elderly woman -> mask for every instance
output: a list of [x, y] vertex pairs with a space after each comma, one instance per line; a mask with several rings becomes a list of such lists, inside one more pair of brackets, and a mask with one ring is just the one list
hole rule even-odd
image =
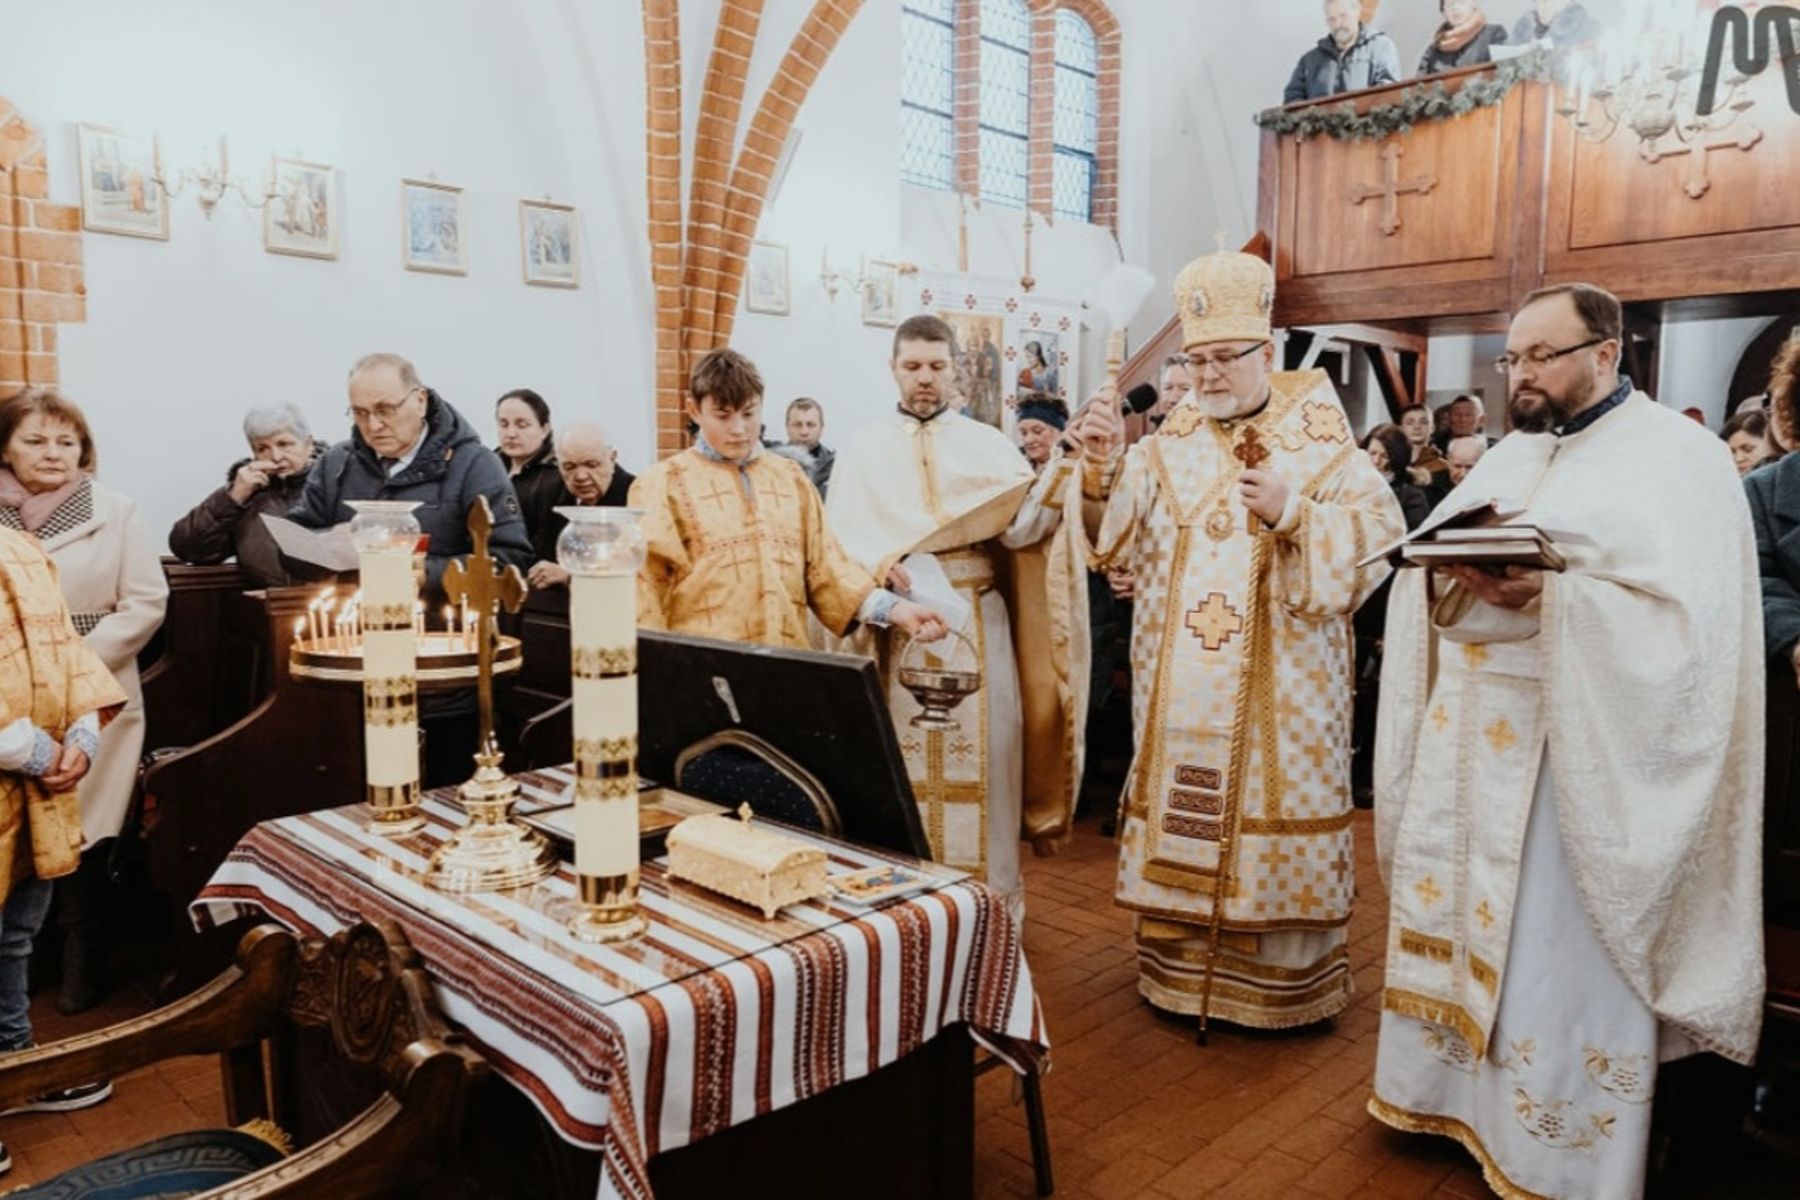
[[[1765, 469], [1753, 471], [1745, 480], [1761, 571], [1765, 649], [1772, 663], [1790, 665], [1800, 683], [1800, 531], [1800, 454], [1790, 453]], [[1800, 445], [1800, 330], [1794, 331], [1779, 350], [1773, 364], [1768, 414], [1774, 439], [1787, 446]]]
[[561, 524], [553, 521], [553, 510], [560, 501], [563, 486], [552, 436], [550, 406], [532, 389], [522, 388], [505, 393], [496, 404], [496, 419], [499, 437], [496, 453], [506, 465], [533, 548], [534, 561], [555, 560], [555, 540]]
[[144, 718], [135, 658], [162, 622], [168, 590], [155, 548], [143, 529], [134, 502], [94, 482], [96, 454], [88, 423], [78, 406], [52, 389], [30, 389], [0, 404], [0, 526], [34, 536], [54, 565], [76, 630], [110, 671], [128, 699], [79, 791], [84, 850], [80, 871], [57, 882], [60, 923], [67, 932], [60, 1011], [77, 1012], [96, 1004], [103, 994], [104, 951], [99, 912], [107, 848], [99, 845], [120, 833], [134, 788], [144, 737]]
[[[82, 823], [76, 788], [97, 755], [103, 727], [122, 710], [127, 700], [110, 672], [74, 630], [53, 569], [35, 539], [0, 528], [0, 1055], [32, 1045], [27, 976], [33, 940], [49, 912], [54, 880], [76, 871], [81, 863]], [[105, 1100], [111, 1084], [92, 1083], [35, 1098], [24, 1107], [41, 1111], [70, 1111]], [[10, 1168], [10, 1155], [0, 1144], [0, 1173]]]
[[320, 454], [304, 415], [291, 402], [256, 407], [244, 417], [243, 431], [251, 457], [237, 461], [227, 473], [227, 481], [176, 522], [168, 535], [172, 552], [186, 562], [198, 565], [221, 563], [233, 557], [258, 587], [276, 587], [294, 582], [262, 517], [266, 514], [283, 518], [299, 499], [309, 472]]
[[1436, 31], [1420, 62], [1417, 75], [1426, 76], [1491, 62], [1491, 46], [1507, 42], [1509, 36], [1504, 26], [1488, 22], [1478, 0], [1440, 0], [1439, 6], [1443, 21]]

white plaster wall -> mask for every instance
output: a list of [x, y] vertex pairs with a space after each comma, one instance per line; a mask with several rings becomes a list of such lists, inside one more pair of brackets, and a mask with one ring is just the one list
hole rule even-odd
[[[237, 424], [246, 405], [268, 399], [294, 400], [327, 437], [346, 434], [344, 374], [357, 355], [381, 348], [413, 357], [425, 379], [488, 431], [493, 398], [510, 386], [535, 386], [563, 412], [614, 410], [627, 457], [640, 460], [649, 443], [647, 412], [621, 405], [619, 363], [631, 361], [643, 339], [632, 289], [612, 286], [622, 242], [608, 222], [621, 181], [602, 177], [596, 147], [565, 140], [549, 78], [572, 70], [548, 71], [518, 7], [471, 0], [320, 0], [304, 6], [176, 0], [64, 0], [54, 5], [11, 5], [0, 51], [0, 88], [47, 136], [53, 201], [78, 204], [75, 127], [81, 120], [161, 133], [168, 168], [203, 162], [227, 134], [233, 167], [258, 184], [272, 152], [336, 164], [343, 208], [337, 261], [266, 254], [258, 215], [228, 197], [209, 222], [189, 194], [174, 200], [169, 242], [86, 233], [87, 322], [60, 329], [62, 384], [94, 421], [105, 481], [138, 500], [159, 543], [170, 522], [216, 483], [242, 447]], [[400, 267], [400, 178], [430, 176], [466, 187], [467, 277], [410, 273]], [[517, 200], [548, 195], [583, 206], [587, 238], [581, 289], [525, 287], [520, 276]], [[599, 69], [626, 72], [642, 55], [635, 32]], [[641, 177], [641, 115], [629, 117], [640, 138], [631, 164]]]
[[1755, 339], [1774, 322], [1773, 318], [1753, 317], [1717, 320], [1667, 322], [1663, 327], [1660, 366], [1659, 401], [1679, 409], [1698, 406], [1706, 415], [1708, 426], [1716, 430], [1721, 427], [1731, 403], [1741, 397], [1728, 395], [1734, 372], [1744, 352]]

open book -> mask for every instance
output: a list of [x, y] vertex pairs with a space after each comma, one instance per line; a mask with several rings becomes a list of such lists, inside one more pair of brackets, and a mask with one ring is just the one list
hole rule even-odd
[[1385, 560], [1397, 566], [1433, 566], [1464, 565], [1498, 567], [1511, 565], [1556, 571], [1565, 570], [1568, 561], [1558, 546], [1559, 537], [1534, 525], [1516, 521], [1523, 511], [1491, 497], [1436, 514], [1407, 536], [1372, 553], [1358, 564], [1359, 569]]
[[333, 572], [356, 572], [359, 568], [359, 556], [349, 536], [348, 522], [325, 530], [316, 531], [301, 526], [289, 520], [265, 513], [262, 518], [282, 554], [297, 561], [324, 568]]

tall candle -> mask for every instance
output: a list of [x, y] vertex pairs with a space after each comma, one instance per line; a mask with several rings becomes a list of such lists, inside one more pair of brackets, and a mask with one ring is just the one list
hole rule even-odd
[[367, 778], [372, 794], [410, 794], [416, 798], [419, 780], [416, 674], [416, 649], [411, 618], [415, 603], [410, 551], [404, 549], [365, 551], [360, 555], [364, 609], [358, 608], [350, 620], [349, 633], [361, 622], [365, 703], [365, 747]]
[[575, 809], [575, 869], [579, 875], [605, 877], [626, 875], [638, 869], [638, 809], [636, 765], [638, 718], [636, 656], [636, 578], [632, 574], [600, 575], [578, 573], [571, 576], [570, 622], [574, 664], [572, 687], [573, 732], [578, 752]]

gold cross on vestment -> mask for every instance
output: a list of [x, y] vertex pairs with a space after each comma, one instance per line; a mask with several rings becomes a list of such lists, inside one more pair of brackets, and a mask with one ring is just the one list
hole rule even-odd
[[1484, 930], [1491, 928], [1496, 919], [1488, 901], [1484, 899], [1476, 908], [1473, 915], [1479, 920]]
[[1344, 881], [1352, 865], [1351, 861], [1346, 854], [1344, 850], [1340, 847], [1337, 851], [1335, 858], [1328, 864], [1332, 870], [1335, 878], [1340, 882]]
[[1279, 875], [1287, 864], [1292, 861], [1292, 856], [1282, 850], [1280, 844], [1272, 844], [1264, 853], [1258, 856], [1257, 861], [1268, 867], [1271, 875]]
[[443, 576], [443, 586], [450, 601], [467, 604], [476, 639], [479, 686], [480, 745], [482, 754], [497, 754], [493, 723], [493, 663], [498, 641], [495, 619], [500, 611], [518, 613], [529, 589], [517, 566], [499, 567], [488, 548], [494, 520], [487, 498], [479, 495], [470, 509], [467, 525], [474, 549], [467, 558], [450, 562]]
[[1428, 195], [1436, 186], [1435, 176], [1424, 175], [1402, 182], [1399, 176], [1399, 160], [1403, 152], [1397, 142], [1389, 141], [1380, 152], [1383, 165], [1383, 179], [1381, 185], [1353, 184], [1350, 190], [1350, 201], [1354, 207], [1372, 199], [1382, 199], [1382, 216], [1380, 227], [1384, 236], [1393, 236], [1402, 228], [1402, 222], [1399, 213], [1399, 197], [1404, 194]]
[[1327, 902], [1315, 893], [1311, 883], [1307, 882], [1299, 892], [1293, 896], [1293, 902], [1299, 907], [1303, 918], [1310, 918], [1314, 910], [1325, 907]]
[[1511, 748], [1519, 739], [1505, 717], [1500, 717], [1483, 732], [1496, 753], [1503, 754]]
[[1229, 603], [1223, 593], [1211, 592], [1202, 603], [1186, 615], [1184, 623], [1202, 642], [1203, 648], [1209, 651], [1217, 651], [1244, 627], [1241, 616]]
[[1428, 876], [1413, 886], [1415, 891], [1424, 905], [1428, 908], [1435, 904], [1443, 896], [1443, 892], [1432, 877]]

